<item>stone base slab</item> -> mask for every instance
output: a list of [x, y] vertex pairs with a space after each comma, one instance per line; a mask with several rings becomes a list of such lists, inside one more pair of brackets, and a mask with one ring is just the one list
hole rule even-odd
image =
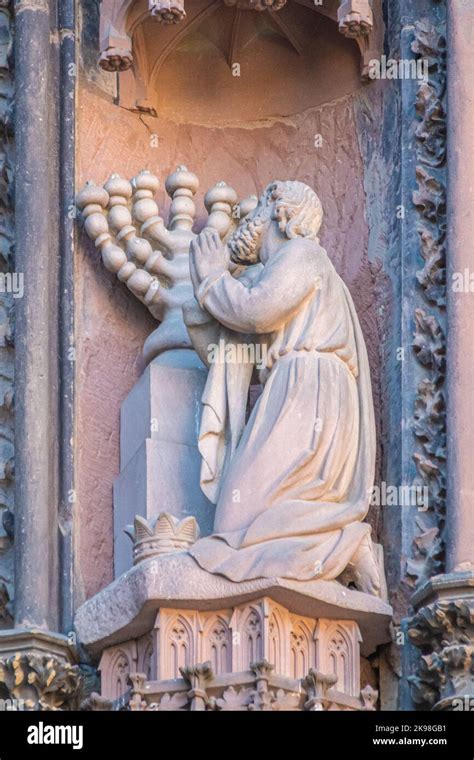
[[80, 607], [76, 613], [75, 624], [81, 642], [93, 653], [102, 652], [105, 648], [133, 639], [138, 639], [152, 630], [159, 610], [166, 609], [198, 610], [202, 612], [223, 610], [266, 597], [286, 608], [289, 613], [313, 619], [350, 620], [358, 625], [362, 638], [361, 653], [367, 657], [379, 645], [390, 641], [391, 607], [380, 599], [347, 588], [335, 581], [320, 580], [301, 582], [278, 578], [260, 579], [239, 583], [232, 582], [222, 576], [213, 575], [200, 568], [192, 557], [185, 552], [177, 552], [141, 562]]

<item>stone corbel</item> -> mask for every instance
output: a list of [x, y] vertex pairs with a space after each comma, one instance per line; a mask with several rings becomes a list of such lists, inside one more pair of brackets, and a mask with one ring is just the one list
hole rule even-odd
[[100, 15], [100, 47], [99, 66], [103, 69], [110, 72], [122, 72], [130, 69], [133, 63], [132, 48], [132, 41], [126, 30], [126, 22], [129, 9], [136, 0], [103, 0]]
[[341, 0], [338, 10], [338, 19], [339, 31], [345, 36], [354, 39], [367, 36], [373, 31], [374, 23], [373, 11], [369, 0]]
[[175, 24], [185, 19], [186, 15], [184, 7], [184, 0], [149, 0], [149, 7], [151, 15], [163, 24]]
[[368, 80], [369, 76], [369, 66], [372, 59], [379, 57], [381, 51], [379, 50], [375, 39], [376, 35], [376, 23], [372, 6], [371, 0], [340, 0], [337, 16], [339, 30], [344, 36], [357, 42], [361, 56], [361, 73], [362, 79]]

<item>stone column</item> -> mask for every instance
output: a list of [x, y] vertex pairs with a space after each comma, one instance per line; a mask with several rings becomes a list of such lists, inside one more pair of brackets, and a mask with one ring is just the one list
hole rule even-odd
[[[56, 4], [47, 0], [19, 0], [15, 5], [16, 162], [15, 171], [15, 222], [16, 234], [15, 271], [24, 277], [24, 296], [16, 301], [16, 337], [15, 370], [16, 406], [15, 423], [16, 473], [15, 509], [15, 606], [14, 629], [0, 631], [0, 685], [11, 699], [25, 699], [30, 707], [66, 706], [73, 704], [78, 693], [80, 681], [78, 669], [68, 664], [73, 654], [68, 637], [61, 632], [61, 582], [58, 516], [64, 452], [62, 445], [61, 399], [67, 393], [62, 370], [64, 357], [61, 352], [60, 330], [67, 318], [60, 305], [65, 286], [64, 275], [58, 288], [65, 230], [62, 220], [67, 208], [68, 181], [63, 169], [68, 151], [65, 140], [71, 145], [70, 134], [64, 136], [64, 118], [71, 120], [71, 109], [57, 103], [60, 75], [65, 73], [69, 57], [62, 54], [66, 30], [56, 28]], [[72, 0], [64, 1], [59, 20], [71, 19]]]
[[50, 65], [50, 10], [46, 0], [36, 0], [30, 4], [16, 3], [16, 61], [15, 66], [17, 86], [16, 105], [17, 145], [16, 180], [16, 270], [24, 275], [24, 297], [16, 303], [16, 351], [15, 372], [16, 394], [16, 416], [15, 603], [15, 625], [56, 630], [58, 619], [57, 575], [57, 526], [54, 511], [58, 500], [55, 479], [57, 472], [57, 450], [53, 438], [56, 425], [58, 396], [56, 359], [57, 353], [55, 316], [56, 310], [56, 265], [51, 256], [51, 238], [54, 233], [50, 210], [53, 177], [51, 149], [51, 102], [54, 85]]
[[471, 36], [474, 31], [474, 2], [454, 2], [448, 4], [448, 157], [449, 175], [448, 198], [448, 266], [447, 280], [448, 330], [447, 372], [448, 392], [447, 400], [448, 458], [447, 483], [448, 500], [446, 569], [452, 571], [465, 562], [474, 563], [474, 414], [473, 393], [474, 371], [474, 294], [469, 292], [453, 292], [453, 274], [473, 271], [472, 247], [474, 238], [474, 132], [474, 83], [471, 75], [474, 65], [474, 49]]

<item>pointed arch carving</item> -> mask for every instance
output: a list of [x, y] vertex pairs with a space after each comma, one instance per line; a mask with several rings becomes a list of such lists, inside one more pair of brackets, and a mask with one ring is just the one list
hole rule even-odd
[[337, 681], [334, 687], [337, 690], [352, 696], [360, 696], [360, 647], [361, 637], [359, 629], [356, 623], [351, 621], [321, 620], [317, 626], [315, 635], [317, 651], [316, 655], [317, 663], [317, 668], [327, 675], [337, 675]]
[[181, 612], [174, 615], [170, 616], [166, 622], [164, 634], [164, 639], [167, 644], [166, 649], [166, 659], [163, 665], [163, 677], [172, 679], [181, 677], [180, 668], [192, 665], [195, 643], [195, 637], [193, 628], [187, 618]]
[[303, 619], [293, 618], [290, 633], [290, 660], [289, 667], [291, 676], [297, 679], [301, 679], [305, 677], [311, 668], [315, 666], [315, 646], [311, 629]]
[[206, 622], [203, 629], [203, 660], [211, 662], [214, 673], [217, 675], [232, 672], [232, 636], [228, 621], [223, 614], [218, 613], [209, 617]]

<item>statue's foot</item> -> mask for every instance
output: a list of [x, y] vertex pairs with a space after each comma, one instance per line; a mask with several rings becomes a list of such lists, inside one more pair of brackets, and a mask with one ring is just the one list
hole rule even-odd
[[350, 564], [351, 574], [357, 589], [365, 593], [375, 596], [380, 596], [381, 588], [381, 581], [379, 568], [375, 556], [372, 543], [370, 536], [366, 536], [363, 540], [353, 557]]

